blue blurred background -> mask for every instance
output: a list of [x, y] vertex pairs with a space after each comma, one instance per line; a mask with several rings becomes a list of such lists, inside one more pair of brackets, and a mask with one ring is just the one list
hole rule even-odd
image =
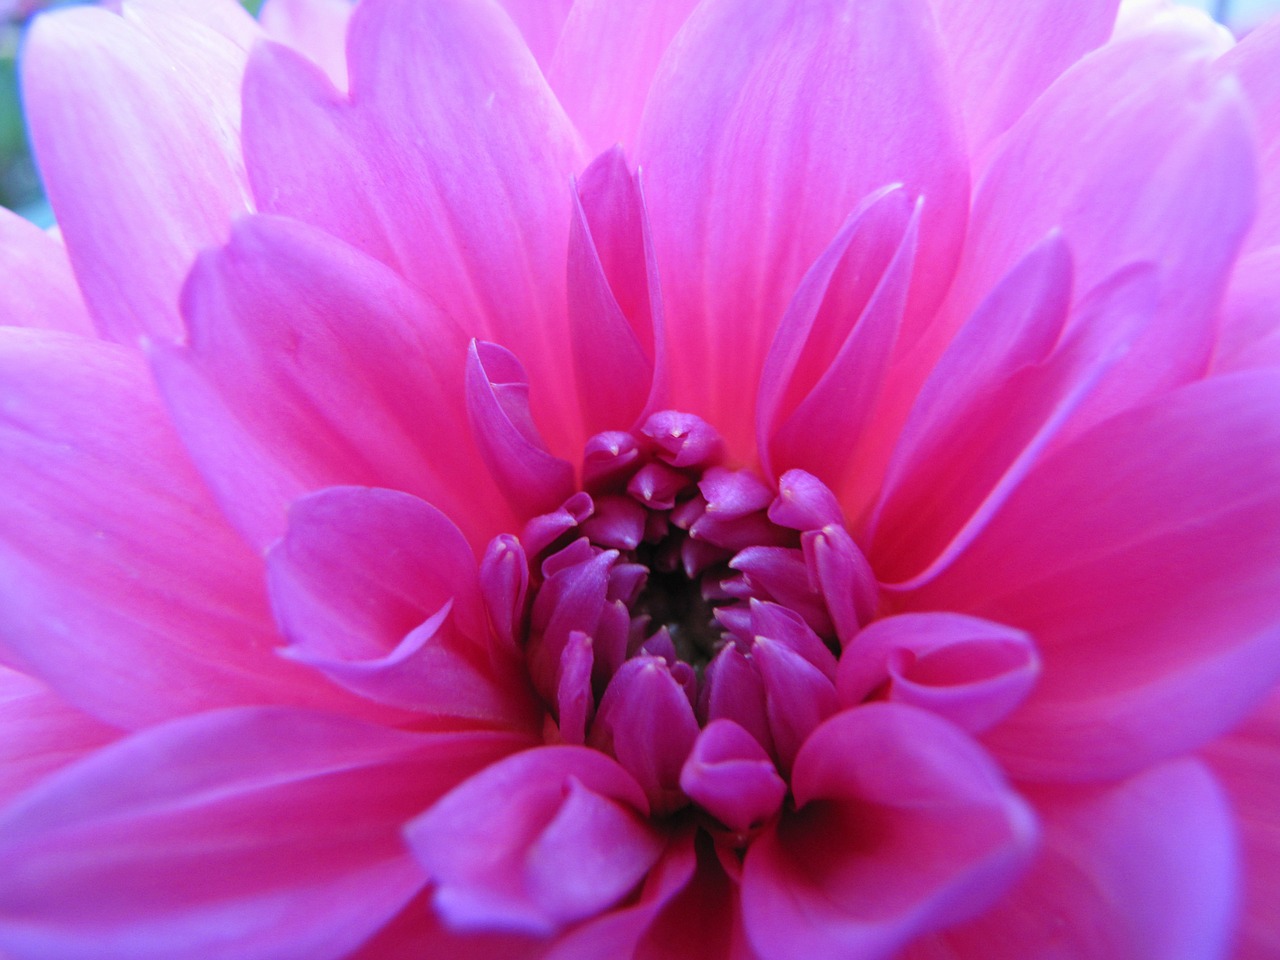
[[[42, 225], [52, 224], [52, 214], [43, 198], [37, 173], [28, 151], [17, 81], [16, 58], [24, 26], [38, 9], [65, 5], [78, 0], [0, 0], [0, 204], [14, 210]], [[1239, 33], [1246, 32], [1267, 17], [1280, 12], [1280, 0], [1181, 0], [1187, 5], [1206, 11]], [[243, 5], [255, 15], [264, 0], [242, 0]]]

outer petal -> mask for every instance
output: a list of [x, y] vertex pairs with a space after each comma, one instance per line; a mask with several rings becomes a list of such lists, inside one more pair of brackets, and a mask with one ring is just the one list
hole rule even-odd
[[517, 738], [488, 734], [413, 735], [303, 711], [246, 709], [216, 712], [173, 722], [134, 736], [61, 773], [0, 814], [0, 846], [6, 867], [0, 881], [0, 948], [18, 960], [171, 960], [246, 960], [303, 956], [318, 959], [343, 957], [393, 915], [423, 884], [423, 876], [401, 843], [400, 825], [455, 783], [522, 744]]
[[255, 52], [245, 80], [245, 152], [254, 192], [265, 210], [297, 217], [343, 238], [397, 268], [473, 335], [502, 344], [522, 359], [539, 389], [533, 402], [557, 452], [578, 451], [578, 420], [571, 376], [566, 377], [565, 260], [571, 197], [569, 177], [582, 164], [576, 135], [508, 18], [492, 0], [445, 0], [426, 4], [414, 0], [373, 0], [359, 4], [347, 35], [352, 94], [340, 97], [313, 68], [276, 47]]
[[0, 271], [6, 280], [0, 294], [0, 325], [45, 328], [93, 336], [94, 331], [72, 274], [65, 249], [61, 242], [11, 211], [0, 209]]
[[171, 430], [140, 358], [124, 348], [63, 334], [10, 328], [0, 332], [0, 463], [0, 500], [0, 625], [7, 657], [93, 715], [126, 727], [217, 706], [261, 702], [346, 702], [323, 684], [275, 655], [276, 636], [267, 612], [259, 564], [219, 517]]
[[699, 0], [669, 0], [658, 4], [642, 0], [579, 0], [573, 4], [547, 73], [550, 83], [591, 151], [601, 151], [617, 143], [634, 146], [652, 80], [665, 50], [696, 6]]
[[1280, 618], [1274, 600], [1280, 592], [1280, 377], [1260, 372], [1206, 380], [1106, 422], [1038, 465], [969, 548], [935, 582], [904, 599], [914, 609], [966, 611], [1020, 628], [1035, 637], [1045, 664], [1041, 680], [1025, 705], [987, 736], [1008, 769], [1030, 778], [1100, 779], [1125, 775], [1157, 760], [1191, 750], [1244, 718], [1280, 674]]
[[0, 667], [0, 804], [7, 803], [12, 797], [50, 773], [117, 738], [121, 732], [96, 720], [71, 706], [42, 684], [13, 670]]
[[498, 0], [519, 29], [528, 47], [540, 66], [547, 68], [556, 49], [566, 19], [575, 4], [573, 0]]
[[912, 937], [972, 916], [998, 898], [1028, 859], [1036, 834], [1034, 818], [980, 747], [948, 723], [915, 708], [876, 703], [835, 716], [815, 732], [797, 757], [792, 783], [797, 809], [750, 846], [742, 875], [742, 902], [746, 930], [755, 949], [767, 960], [804, 956], [854, 960], [890, 957]]
[[1253, 251], [1238, 261], [1224, 301], [1221, 320], [1222, 328], [1214, 361], [1215, 372], [1223, 372], [1260, 367], [1280, 367], [1280, 245]]
[[281, 218], [255, 217], [238, 223], [228, 247], [199, 257], [182, 299], [191, 339], [187, 347], [157, 349], [153, 366], [186, 442], [229, 516], [249, 541], [265, 547], [283, 532], [285, 506], [302, 493], [339, 483], [399, 488], [429, 500], [456, 518], [477, 545], [514, 522], [497, 496], [468, 431], [461, 387], [466, 343], [457, 329], [384, 266], [316, 230]]
[[1161, 293], [1155, 321], [1091, 401], [1093, 420], [1204, 373], [1215, 338], [1214, 313], [1254, 206], [1254, 149], [1242, 98], [1234, 82], [1210, 77], [1206, 59], [1214, 52], [1199, 32], [1164, 30], [1106, 46], [1064, 73], [1010, 133], [979, 187], [964, 257], [943, 318], [933, 329], [934, 344], [940, 347], [1002, 274], [1053, 228], [1060, 228], [1076, 256], [1077, 290], [1088, 290], [1119, 269], [1137, 261], [1150, 261], [1157, 266]]
[[268, 36], [297, 50], [323, 69], [336, 88], [346, 91], [348, 83], [347, 64], [345, 46], [347, 28], [354, 6], [352, 0], [267, 0], [260, 11], [259, 20]]
[[1280, 955], [1280, 836], [1280, 697], [1274, 694], [1262, 710], [1239, 729], [1211, 745], [1204, 756], [1226, 790], [1239, 828], [1245, 872], [1244, 897], [1245, 914], [1238, 939], [1239, 960], [1264, 960]]
[[1119, 0], [1078, 0], [1067, 5], [1053, 0], [1026, 0], [1013, 6], [996, 0], [932, 0], [952, 67], [958, 102], [963, 104], [971, 152], [976, 154], [1010, 126], [1052, 81], [1083, 54], [1103, 43], [1110, 34]]
[[1126, 783], [1104, 790], [1044, 792], [1033, 796], [1044, 823], [1043, 854], [1018, 887], [981, 919], [907, 953], [907, 960], [950, 958], [973, 960], [1197, 960], [1226, 957], [1234, 923], [1237, 888], [1235, 839], [1231, 813], [1221, 790], [1203, 766], [1191, 761], [1160, 766]]
[[882, 3], [829, 0], [799, 5], [710, 0], [701, 4], [664, 55], [644, 117], [639, 146], [671, 328], [682, 333], [669, 344], [674, 403], [725, 428], [731, 450], [750, 451], [749, 419], [741, 415], [745, 384], [758, 383], [764, 357], [787, 303], [803, 275], [861, 199], [886, 184], [903, 181], [909, 196], [926, 196], [913, 304], [919, 310], [935, 302], [948, 282], [966, 212], [966, 172], [957, 126], [941, 81], [946, 71], [924, 0]]
[[1249, 100], [1258, 127], [1260, 174], [1258, 212], [1246, 245], [1251, 248], [1280, 244], [1280, 79], [1275, 68], [1280, 52], [1280, 19], [1272, 19], [1269, 23], [1252, 32], [1220, 58], [1215, 66], [1221, 73], [1237, 76]]
[[488, 624], [481, 601], [476, 561], [460, 532], [437, 510], [405, 493], [357, 488], [333, 488], [299, 500], [291, 510], [289, 531], [267, 556], [271, 599], [283, 631], [292, 644], [285, 652], [325, 673], [339, 684], [378, 701], [430, 716], [451, 717], [513, 727], [534, 726], [529, 693], [525, 684], [492, 674], [488, 653]]
[[239, 89], [245, 50], [222, 34], [186, 18], [147, 5], [122, 17], [95, 8], [77, 9], [40, 17], [28, 37], [23, 62], [23, 87], [33, 143], [44, 181], [86, 300], [101, 332], [112, 338], [129, 343], [145, 332], [176, 338], [181, 328], [177, 312], [179, 288], [196, 250], [223, 241], [231, 217], [249, 206], [239, 148]]

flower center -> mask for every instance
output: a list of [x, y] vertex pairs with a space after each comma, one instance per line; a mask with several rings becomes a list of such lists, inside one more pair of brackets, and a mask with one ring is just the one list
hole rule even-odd
[[689, 802], [679, 785], [680, 770], [701, 728], [718, 719], [731, 720], [752, 736], [766, 755], [785, 772], [807, 732], [835, 708], [834, 678], [839, 650], [875, 612], [875, 579], [846, 529], [834, 496], [819, 480], [801, 471], [789, 471], [774, 488], [752, 471], [723, 466], [723, 443], [715, 430], [696, 416], [669, 411], [652, 415], [636, 433], [610, 432], [597, 435], [586, 444], [581, 489], [558, 509], [530, 520], [519, 539], [528, 586], [527, 614], [516, 634], [533, 685], [548, 707], [550, 740], [596, 746], [616, 756], [646, 788], [656, 809], [669, 811]]

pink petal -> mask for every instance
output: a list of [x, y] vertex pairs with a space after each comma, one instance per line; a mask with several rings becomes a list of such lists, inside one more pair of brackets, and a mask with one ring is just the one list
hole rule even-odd
[[223, 522], [168, 424], [140, 357], [125, 348], [64, 334], [7, 328], [0, 330], [0, 377], [5, 384], [4, 410], [0, 417], [0, 494], [6, 506], [0, 520], [0, 615], [6, 658], [94, 716], [128, 728], [216, 706], [263, 702], [340, 704], [350, 701], [274, 654], [277, 639], [263, 595], [261, 564]]
[[1009, 127], [1059, 74], [1087, 52], [1106, 41], [1114, 23], [1118, 0], [1078, 0], [1067, 5], [1053, 0], [1029, 0], [1011, 6], [995, 0], [932, 0], [948, 53], [959, 104], [963, 104], [971, 153], [980, 154], [984, 147]]
[[931, 584], [903, 598], [910, 608], [967, 612], [1025, 630], [1035, 638], [1045, 664], [1041, 680], [1025, 705], [987, 736], [1008, 770], [1029, 778], [1094, 780], [1125, 775], [1155, 761], [1191, 750], [1241, 720], [1280, 676], [1280, 647], [1275, 599], [1280, 592], [1280, 378], [1260, 372], [1216, 378], [1190, 386], [1102, 424], [1037, 465], [963, 554]]
[[1258, 133], [1260, 174], [1257, 215], [1246, 243], [1249, 250], [1280, 243], [1280, 80], [1274, 67], [1280, 54], [1280, 20], [1273, 20], [1253, 31], [1220, 58], [1214, 67], [1217, 73], [1238, 78], [1251, 106]]
[[574, 0], [497, 0], [518, 28], [526, 44], [540, 66], [546, 69], [551, 62], [567, 17], [574, 5]]
[[[1037, 288], [1042, 277], [1028, 291], [1015, 268], [1010, 299], [999, 286], [943, 356], [909, 415], [889, 468], [875, 523], [870, 559], [880, 578], [906, 589], [935, 576], [962, 552], [1039, 459], [1087, 420], [1115, 367], [1124, 360], [1151, 320], [1158, 293], [1153, 271], [1144, 265], [1119, 271], [1082, 298], [1059, 336], [1063, 287]], [[1006, 355], [987, 346], [991, 339], [1011, 344]], [[1025, 293], [1043, 296], [1049, 302], [1016, 302]], [[980, 350], [985, 359], [972, 362]]]
[[966, 175], [957, 122], [938, 79], [945, 73], [928, 9], [918, 0], [889, 4], [853, 4], [832, 0], [802, 6], [753, 4], [743, 0], [711, 0], [700, 5], [669, 48], [655, 78], [641, 130], [638, 160], [643, 168], [668, 312], [681, 337], [669, 347], [674, 405], [708, 418], [725, 430], [729, 447], [743, 457], [751, 448], [748, 422], [741, 414], [742, 384], [756, 384], [780, 318], [802, 277], [862, 198], [889, 183], [904, 182], [908, 197], [926, 196], [913, 310], [923, 310], [936, 301], [949, 280], [967, 205]]
[[0, 727], [4, 732], [0, 740], [0, 805], [8, 803], [10, 799], [49, 774], [116, 739], [121, 731], [98, 721], [69, 705], [43, 684], [8, 668], [0, 667]]
[[182, 299], [191, 337], [186, 347], [156, 348], [155, 371], [184, 438], [227, 513], [249, 541], [265, 547], [283, 532], [285, 505], [303, 493], [330, 485], [357, 484], [403, 489], [433, 503], [456, 518], [477, 546], [515, 521], [501, 504], [464, 421], [462, 383], [466, 343], [455, 327], [414, 293], [392, 271], [318, 231], [285, 219], [259, 216], [239, 222], [227, 247], [200, 256]]
[[118, 5], [124, 18], [132, 21], [144, 31], [167, 44], [175, 29], [182, 30], [175, 21], [180, 18], [195, 22], [229, 40], [243, 51], [247, 51], [261, 35], [258, 24], [241, 3], [231, 0], [120, 0]]
[[[1236, 846], [1231, 812], [1220, 788], [1202, 765], [1187, 761], [1160, 766], [1118, 786], [1097, 790], [1043, 792], [1032, 796], [1044, 823], [1043, 851], [1020, 885], [981, 919], [938, 938], [950, 948], [946, 956], [971, 960], [1186, 960], [1228, 956], [1238, 892]], [[907, 960], [930, 955], [909, 951]]]
[[65, 11], [39, 18], [28, 37], [23, 60], [23, 87], [33, 143], [48, 194], [86, 300], [100, 331], [113, 339], [131, 343], [144, 333], [173, 337], [179, 335], [178, 292], [196, 250], [223, 241], [231, 218], [249, 206], [239, 152], [240, 83], [245, 51], [222, 35], [192, 20], [144, 5], [140, 10], [127, 6], [125, 18], [92, 7]]
[[402, 845], [401, 825], [460, 780], [521, 745], [518, 739], [490, 734], [417, 735], [315, 713], [275, 709], [243, 709], [210, 713], [165, 724], [129, 738], [60, 773], [0, 814], [0, 847], [7, 868], [0, 877], [0, 948], [15, 957], [49, 960], [166, 960], [179, 956], [193, 960], [249, 960], [290, 955], [319, 959], [343, 957], [393, 916], [423, 884], [423, 875]]
[[432, 908], [429, 895], [423, 893], [411, 901], [371, 939], [352, 955], [349, 960], [422, 960], [426, 958], [464, 958], [468, 960], [544, 960], [549, 944], [544, 938], [508, 933], [470, 933], [451, 930]]
[[347, 34], [351, 98], [340, 96], [311, 65], [279, 48], [260, 48], [252, 59], [245, 78], [245, 156], [254, 193], [266, 211], [288, 215], [318, 226], [391, 264], [472, 335], [503, 344], [522, 360], [538, 387], [534, 410], [558, 453], [579, 451], [577, 397], [562, 367], [566, 340], [565, 265], [571, 198], [570, 175], [582, 166], [576, 135], [511, 23], [495, 3], [459, 1], [376, 0], [358, 5]]
[[762, 462], [771, 475], [796, 467], [816, 473], [836, 487], [876, 404], [896, 339], [907, 297], [917, 243], [919, 207], [913, 212], [900, 187], [879, 191], [864, 200], [805, 275], [780, 324], [765, 362], [756, 414], [756, 434]]
[[661, 3], [608, 0], [579, 0], [573, 4], [547, 72], [550, 83], [590, 149], [597, 152], [618, 143], [634, 147], [651, 83], [666, 49], [697, 4], [697, 0], [671, 0]]
[[1086, 291], [1128, 264], [1146, 260], [1157, 266], [1160, 296], [1155, 320], [1124, 359], [1114, 366], [1092, 408], [1090, 422], [1204, 373], [1215, 337], [1214, 312], [1254, 206], [1254, 151], [1242, 97], [1232, 81], [1211, 79], [1205, 63], [1213, 51], [1199, 32], [1162, 30], [1110, 44], [1068, 69], [1009, 133], [979, 187], [965, 252], [943, 317], [930, 334], [941, 345], [1003, 275], [1052, 229], [1060, 229], [1076, 257], [1076, 289]]
[[732, 830], [744, 832], [776, 815], [788, 789], [764, 749], [750, 733], [731, 720], [714, 720], [701, 731], [681, 771], [680, 786], [689, 797]]
[[1226, 372], [1251, 368], [1280, 366], [1280, 245], [1257, 250], [1244, 256], [1237, 262], [1222, 308], [1222, 327], [1214, 363], [1214, 372]]
[[654, 375], [654, 321], [645, 238], [647, 225], [638, 183], [627, 168], [620, 152], [615, 149], [599, 156], [585, 172], [577, 185], [575, 210], [569, 238], [568, 269], [571, 340], [583, 426], [589, 436], [608, 429], [626, 429], [638, 419], [652, 390]]
[[840, 660], [837, 686], [842, 706], [854, 707], [884, 686], [883, 696], [892, 702], [899, 702], [935, 712], [971, 733], [980, 733], [997, 723], [1025, 699], [1040, 674], [1040, 660], [1030, 636], [1000, 624], [952, 613], [901, 614], [882, 618], [862, 630]]
[[638, 886], [665, 846], [659, 833], [644, 818], [648, 808], [642, 790], [624, 770], [604, 754], [590, 748], [562, 746], [529, 750], [489, 767], [457, 788], [409, 825], [405, 833], [414, 852], [435, 885], [434, 905], [452, 926], [462, 929], [546, 933], [604, 911]]
[[998, 769], [980, 748], [952, 725], [914, 708], [879, 703], [839, 714], [817, 730], [801, 750], [791, 781], [797, 807], [748, 849], [742, 881], [743, 918], [752, 944], [765, 960], [802, 956], [866, 960], [890, 956], [912, 937], [975, 915], [998, 898], [1026, 864], [1038, 833], [1032, 813], [1003, 781]]
[[5, 325], [60, 330], [91, 337], [96, 335], [70, 268], [65, 248], [60, 241], [9, 210], [0, 209], [0, 269], [6, 279], [0, 304], [0, 317]]
[[524, 368], [515, 355], [497, 344], [473, 341], [468, 351], [465, 377], [467, 410], [474, 435], [488, 469], [517, 516], [531, 518], [553, 511], [574, 494], [574, 472], [571, 463], [549, 453], [532, 417], [530, 384]]
[[399, 492], [358, 488], [332, 488], [299, 500], [291, 509], [288, 533], [268, 554], [268, 583], [277, 618], [291, 646], [284, 651], [295, 660], [318, 669], [339, 684], [379, 702], [433, 716], [450, 716], [516, 728], [537, 725], [524, 684], [494, 674], [488, 658], [488, 622], [481, 602], [476, 561], [462, 535], [445, 516], [420, 500]]
[[1240, 728], [1212, 744], [1205, 752], [1205, 758], [1226, 791], [1232, 807], [1239, 836], [1244, 869], [1244, 913], [1237, 942], [1237, 956], [1242, 960], [1267, 960], [1280, 954], [1280, 852], [1280, 698], [1274, 693], [1264, 707]]
[[337, 89], [346, 91], [348, 83], [345, 43], [347, 29], [354, 6], [352, 0], [266, 0], [259, 14], [259, 20], [267, 36], [300, 52], [323, 70]]

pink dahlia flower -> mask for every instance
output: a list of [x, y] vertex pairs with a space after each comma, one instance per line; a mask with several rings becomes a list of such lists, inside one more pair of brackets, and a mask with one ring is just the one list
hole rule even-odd
[[1280, 411], [1280, 23], [1238, 44], [1198, 15], [1110, 0], [663, 0], [364, 0], [272, 0], [256, 24], [229, 0], [130, 0], [38, 19], [26, 46], [23, 82], [58, 235], [0, 218], [5, 327], [0, 332], [0, 793], [0, 955], [17, 960], [324, 960], [328, 958], [815, 958], [1191, 960], [1280, 954]]

